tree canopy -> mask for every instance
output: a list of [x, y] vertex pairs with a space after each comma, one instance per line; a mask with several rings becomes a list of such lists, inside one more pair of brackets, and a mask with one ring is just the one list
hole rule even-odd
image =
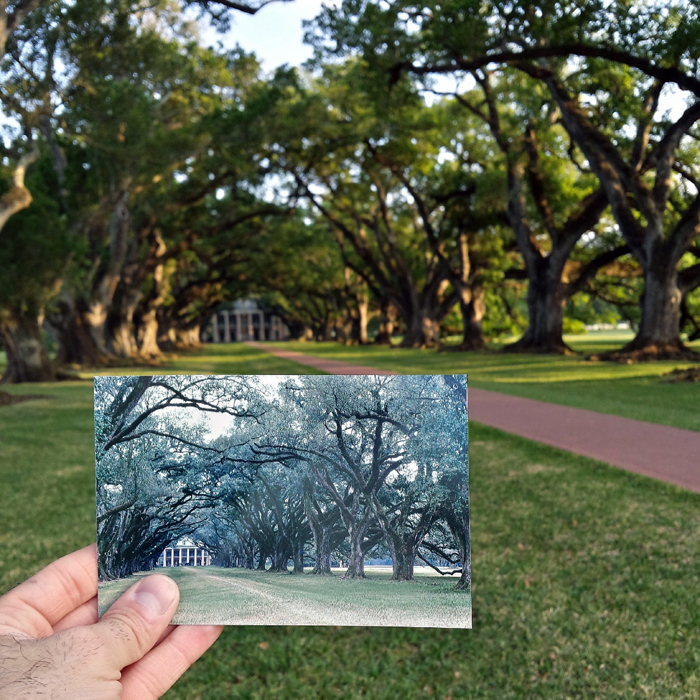
[[[459, 574], [459, 587], [469, 588], [469, 508], [466, 377], [460, 376], [375, 377], [109, 377], [95, 379], [98, 534], [101, 578], [110, 579], [153, 568], [163, 549], [185, 536], [207, 547], [221, 565], [266, 568], [285, 573], [291, 560], [295, 572], [303, 572], [304, 558], [313, 563], [314, 573], [331, 575], [331, 559], [347, 561], [347, 578], [364, 578], [364, 560], [370, 552], [391, 556], [395, 580], [412, 580], [415, 560], [423, 560], [445, 575]], [[461, 567], [440, 569], [440, 562]]]
[[[483, 349], [487, 341], [520, 335], [509, 351], [569, 352], [562, 334], [585, 323], [628, 321], [637, 333], [622, 358], [695, 357], [682, 340], [700, 334], [700, 176], [697, 157], [699, 98], [697, 10], [680, 1], [576, 3], [451, 1], [437, 5], [351, 0], [324, 9], [306, 30], [316, 56], [306, 67], [264, 73], [254, 55], [202, 44], [199, 13], [169, 2], [142, 4], [136, 0], [71, 4], [56, 1], [17, 5], [0, 72], [4, 143], [0, 182], [0, 258], [7, 273], [0, 289], [0, 341], [9, 358], [4, 381], [48, 380], [65, 365], [108, 365], [157, 359], [164, 349], [198, 345], [213, 313], [224, 304], [251, 296], [283, 318], [295, 337], [422, 347], [451, 343], [465, 350]], [[266, 4], [215, 3], [191, 3], [225, 30], [230, 11], [256, 11]]]

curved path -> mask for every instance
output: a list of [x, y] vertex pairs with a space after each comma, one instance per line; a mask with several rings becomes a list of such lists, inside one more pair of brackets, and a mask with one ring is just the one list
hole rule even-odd
[[[626, 470], [664, 481], [700, 493], [700, 433], [596, 412], [507, 395], [475, 388], [469, 388], [469, 415], [471, 419], [492, 427], [616, 466]], [[250, 341], [248, 345], [288, 360], [333, 374], [375, 374], [388, 375], [397, 373], [307, 355]]]

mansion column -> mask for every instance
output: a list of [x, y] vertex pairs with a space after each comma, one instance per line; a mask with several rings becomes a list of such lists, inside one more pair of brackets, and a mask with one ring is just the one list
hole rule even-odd
[[224, 342], [230, 342], [231, 338], [230, 333], [230, 325], [229, 314], [228, 310], [223, 311], [224, 319]]
[[215, 313], [212, 318], [212, 342], [219, 343], [218, 322], [218, 313]]

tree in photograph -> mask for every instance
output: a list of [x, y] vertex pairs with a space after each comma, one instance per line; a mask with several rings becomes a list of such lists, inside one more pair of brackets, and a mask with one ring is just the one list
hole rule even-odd
[[[386, 480], [385, 487], [374, 495], [374, 504], [379, 522], [386, 536], [393, 563], [393, 579], [398, 580], [412, 580], [414, 563], [419, 549], [438, 519], [445, 517], [456, 524], [458, 495], [463, 488], [467, 489], [464, 495], [468, 498], [466, 459], [466, 437], [462, 431], [465, 421], [460, 419], [460, 412], [466, 412], [466, 387], [462, 380], [456, 379], [456, 388], [441, 386], [444, 378], [440, 377], [438, 382], [427, 382], [428, 393], [421, 396], [420, 405], [419, 424], [406, 447], [409, 470], [397, 468]], [[459, 391], [464, 393], [465, 403], [460, 402]], [[464, 533], [452, 533], [464, 539]]]
[[331, 551], [337, 546], [338, 534], [344, 539], [345, 531], [338, 532], [336, 526], [339, 520], [339, 511], [331, 499], [325, 496], [324, 492], [315, 485], [313, 479], [313, 473], [311, 469], [309, 474], [305, 475], [303, 480], [304, 508], [313, 539], [314, 553], [314, 565], [312, 573], [316, 575], [331, 575]]
[[[185, 442], [193, 443], [202, 437], [201, 431], [191, 429], [183, 434], [182, 448], [176, 449], [164, 435], [151, 433], [134, 442], [120, 443], [103, 458], [98, 466], [98, 490], [104, 510], [98, 517], [98, 535], [100, 551], [101, 578], [121, 578], [137, 571], [152, 569], [159, 555], [168, 544], [190, 534], [208, 520], [211, 507], [217, 503], [215, 490], [202, 488], [201, 471], [205, 465]], [[185, 466], [185, 470], [175, 476], [170, 471]], [[168, 454], [166, 463], [164, 453]]]
[[[97, 489], [101, 579], [110, 579], [153, 568], [162, 549], [185, 537], [207, 548], [218, 565], [250, 568], [277, 573], [304, 572], [304, 553], [312, 543], [313, 574], [330, 575], [333, 555], [348, 561], [344, 578], [363, 579], [365, 555], [377, 548], [392, 555], [394, 580], [412, 581], [414, 562], [421, 552], [441, 547], [466, 563], [469, 555], [468, 479], [466, 445], [466, 387], [461, 377], [359, 377], [300, 377], [274, 382], [222, 377], [142, 377], [100, 378], [97, 382], [96, 419]], [[467, 565], [459, 586], [469, 586]]]
[[298, 479], [282, 467], [269, 465], [256, 471], [254, 482], [249, 489], [241, 493], [234, 506], [234, 518], [244, 526], [258, 545], [259, 549], [258, 569], [266, 571], [266, 562], [269, 557], [271, 564], [270, 570], [274, 572], [287, 572], [289, 560], [293, 560], [293, 573], [303, 573], [303, 551], [311, 533], [304, 512], [303, 496], [300, 491]]
[[[324, 556], [327, 535], [320, 529], [325, 515], [336, 509], [348, 535], [350, 551], [346, 578], [364, 578], [364, 555], [378, 540], [371, 541], [370, 530], [376, 519], [391, 551], [395, 580], [410, 580], [413, 576], [413, 563], [420, 544], [435, 521], [445, 498], [445, 489], [440, 485], [446, 474], [460, 469], [466, 474], [463, 444], [467, 437], [452, 432], [451, 424], [464, 425], [453, 412], [445, 409], [445, 400], [452, 401], [455, 411], [463, 410], [453, 398], [453, 390], [439, 378], [355, 378], [334, 383], [312, 377], [304, 377], [285, 386], [286, 395], [284, 414], [288, 432], [275, 431], [253, 449], [259, 460], [271, 460], [305, 472], [307, 511], [311, 517], [318, 558]], [[314, 499], [313, 490], [321, 492], [332, 506], [324, 510]], [[299, 425], [309, 426], [300, 434]], [[456, 436], [461, 445], [452, 444]]]
[[210, 511], [225, 497], [229, 497], [249, 482], [249, 475], [242, 472], [230, 458], [231, 445], [225, 441], [210, 441], [206, 426], [196, 419], [197, 412], [257, 420], [265, 411], [255, 390], [255, 382], [245, 378], [207, 377], [107, 377], [96, 380], [96, 433], [97, 491], [101, 506], [98, 510], [98, 537], [101, 549], [101, 577], [113, 578], [152, 568], [165, 545], [194, 532], [208, 520]]

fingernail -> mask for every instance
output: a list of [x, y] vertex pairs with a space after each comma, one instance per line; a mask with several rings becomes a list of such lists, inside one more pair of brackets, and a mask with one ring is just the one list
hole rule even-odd
[[134, 594], [134, 599], [141, 605], [157, 615], [161, 615], [169, 610], [176, 598], [178, 590], [175, 582], [165, 576], [159, 575], [151, 575], [143, 579], [138, 585]]

